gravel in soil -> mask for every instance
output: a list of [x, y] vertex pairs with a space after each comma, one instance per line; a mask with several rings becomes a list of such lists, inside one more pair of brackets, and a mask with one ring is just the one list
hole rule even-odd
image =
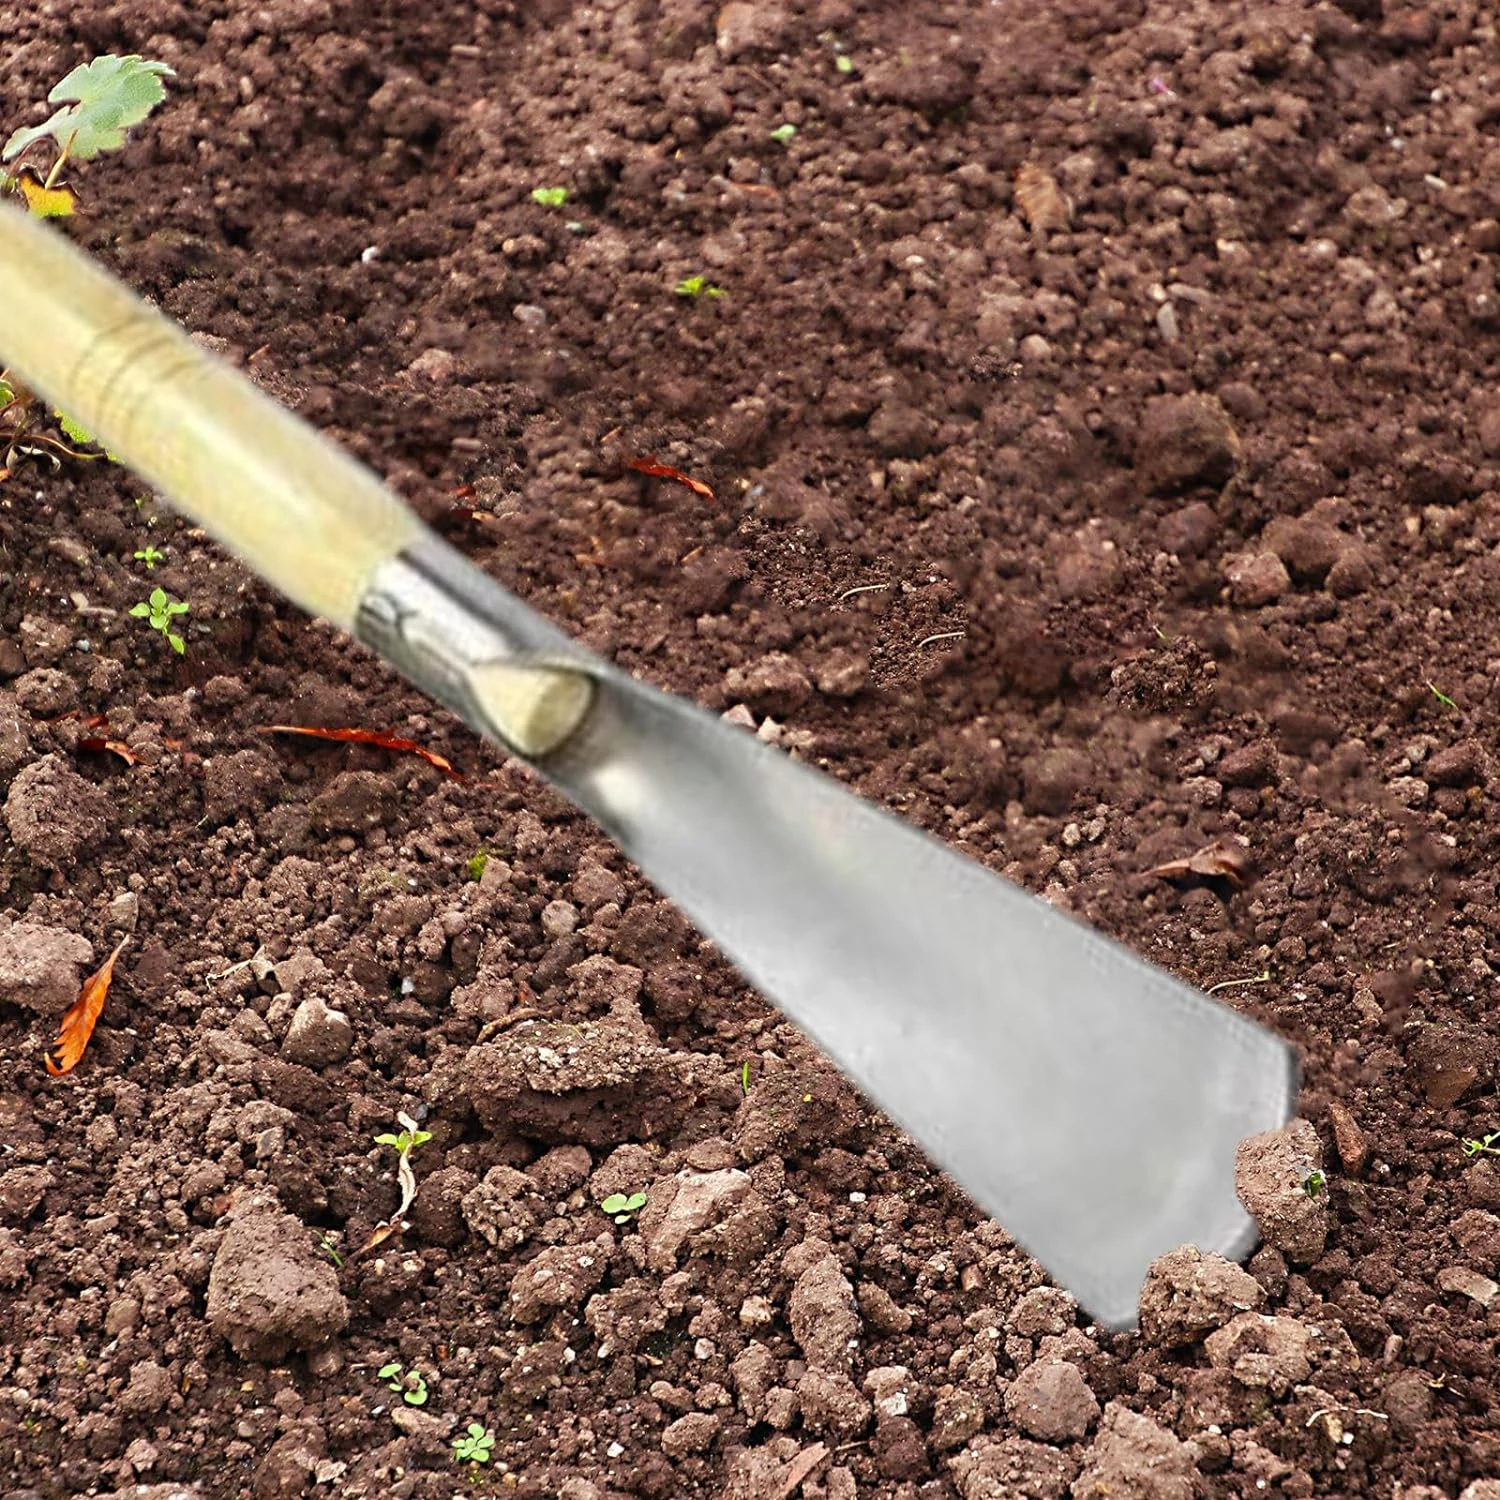
[[[1303, 1050], [1305, 1127], [1244, 1149], [1269, 1239], [1244, 1272], [1182, 1251], [1153, 1273], [1142, 1335], [1103, 1335], [619, 860], [596, 830], [325, 627], [301, 618], [109, 464], [21, 469], [0, 506], [0, 774], [5, 781], [0, 948], [0, 1495], [294, 1496], [984, 1500], [1347, 1495], [1489, 1500], [1499, 1483], [1500, 1164], [1461, 1145], [1498, 1130], [1496, 704], [1500, 462], [1496, 9], [1489, 3], [858, 0], [611, 0], [599, 5], [301, 0], [3, 4], [5, 130], [42, 119], [47, 88], [96, 52], [141, 52], [176, 68], [167, 103], [117, 156], [78, 167], [76, 237], [201, 338], [375, 466], [477, 561], [615, 660], [742, 722], [1279, 1029]], [[54, 1081], [40, 1058], [80, 980], [128, 932], [105, 1017], [78, 1071]], [[260, 725], [388, 728], [450, 757], [466, 780], [374, 748], [265, 738]], [[182, 659], [126, 612], [157, 583], [191, 604]], [[398, 1207], [398, 1114], [421, 1124], [409, 1230], [379, 1237]], [[1147, 873], [1211, 847], [1234, 850], [1233, 877]], [[495, 1436], [487, 1465], [456, 1462], [451, 1443], [474, 1421]], [[712, 486], [716, 499], [628, 467], [648, 455]], [[97, 713], [138, 763], [82, 746]]]

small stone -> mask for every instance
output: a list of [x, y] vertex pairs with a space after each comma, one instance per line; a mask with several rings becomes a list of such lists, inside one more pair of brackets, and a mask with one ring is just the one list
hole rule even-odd
[[936, 1397], [929, 1437], [933, 1447], [940, 1452], [950, 1451], [963, 1446], [982, 1429], [985, 1418], [984, 1408], [977, 1394], [961, 1387], [944, 1387]]
[[1489, 1308], [1500, 1293], [1500, 1286], [1489, 1277], [1472, 1268], [1455, 1266], [1442, 1269], [1437, 1276], [1438, 1287], [1445, 1293], [1464, 1295], [1485, 1308]]
[[613, 1236], [606, 1234], [593, 1241], [581, 1244], [548, 1246], [518, 1271], [512, 1281], [509, 1296], [510, 1314], [518, 1324], [537, 1323], [553, 1311], [576, 1312], [604, 1279], [614, 1248]]
[[706, 1452], [711, 1448], [722, 1424], [721, 1418], [714, 1413], [691, 1412], [668, 1424], [660, 1435], [661, 1451], [670, 1459], [679, 1460], [694, 1454]]
[[866, 1323], [876, 1332], [888, 1335], [901, 1335], [909, 1332], [914, 1324], [912, 1314], [902, 1308], [884, 1288], [873, 1282], [861, 1282], [857, 1290], [857, 1303]]
[[852, 1288], [835, 1255], [826, 1254], [812, 1263], [798, 1277], [788, 1300], [788, 1318], [793, 1335], [811, 1366], [823, 1369], [848, 1371], [860, 1329], [860, 1320]]
[[841, 1442], [854, 1440], [869, 1426], [872, 1414], [871, 1404], [860, 1392], [848, 1375], [841, 1371], [815, 1367], [809, 1368], [798, 1383], [796, 1393], [799, 1401], [804, 1427], [818, 1436], [828, 1435]]
[[1272, 552], [1236, 554], [1225, 562], [1224, 575], [1228, 584], [1231, 603], [1242, 608], [1259, 608], [1276, 602], [1291, 588], [1291, 579], [1281, 559]]
[[1345, 1172], [1350, 1176], [1357, 1176], [1368, 1160], [1369, 1146], [1367, 1138], [1351, 1112], [1342, 1104], [1335, 1102], [1330, 1104], [1329, 1113], [1338, 1155]]
[[57, 755], [49, 754], [20, 770], [12, 780], [4, 805], [4, 819], [16, 846], [45, 867], [69, 869], [85, 851], [102, 840], [107, 832], [110, 805], [100, 789], [67, 766]]
[[1093, 768], [1088, 756], [1080, 749], [1063, 746], [1042, 751], [1025, 758], [1021, 766], [1023, 808], [1031, 815], [1057, 816], [1067, 812], [1087, 791], [1093, 776]]
[[1488, 1080], [1494, 1067], [1495, 1045], [1486, 1033], [1474, 1027], [1458, 1024], [1434, 1024], [1424, 1028], [1408, 1043], [1407, 1064], [1429, 1105], [1438, 1108], [1451, 1108], [1481, 1083]]
[[1245, 1270], [1216, 1254], [1204, 1254], [1190, 1244], [1157, 1259], [1149, 1269], [1140, 1302], [1142, 1332], [1152, 1341], [1169, 1348], [1194, 1343], [1246, 1311], [1258, 1311], [1265, 1303], [1265, 1294], [1258, 1281]]
[[1463, 741], [1435, 752], [1423, 764], [1423, 778], [1435, 787], [1467, 787], [1484, 785], [1488, 778], [1487, 757], [1483, 748], [1476, 740]]
[[1212, 507], [1201, 501], [1196, 501], [1166, 515], [1159, 524], [1158, 541], [1163, 551], [1184, 558], [1197, 558], [1207, 553], [1218, 539], [1223, 526]]
[[877, 1471], [882, 1478], [893, 1483], [914, 1482], [928, 1477], [931, 1471], [926, 1445], [920, 1428], [912, 1418], [902, 1416], [885, 1419], [877, 1423], [871, 1446]]
[[1301, 583], [1321, 584], [1348, 546], [1349, 538], [1329, 522], [1312, 516], [1294, 517], [1281, 516], [1273, 519], [1266, 527], [1260, 539], [1264, 547], [1278, 556], [1293, 579]]
[[1276, 784], [1279, 779], [1278, 755], [1274, 744], [1269, 741], [1256, 741], [1227, 752], [1215, 768], [1215, 778], [1225, 787], [1257, 787]]
[[176, 1391], [169, 1370], [154, 1361], [146, 1360], [133, 1364], [130, 1369], [127, 1387], [119, 1398], [118, 1404], [121, 1410], [132, 1416], [150, 1416], [164, 1410]]
[[1375, 555], [1369, 547], [1361, 543], [1351, 543], [1341, 554], [1330, 570], [1325, 581], [1325, 586], [1334, 597], [1342, 599], [1351, 598], [1368, 591], [1375, 584]]
[[639, 1230], [646, 1243], [648, 1264], [659, 1273], [675, 1270], [679, 1254], [692, 1236], [725, 1220], [752, 1192], [750, 1178], [743, 1170], [729, 1168], [705, 1173], [686, 1171], [653, 1186], [647, 1208], [640, 1216]]
[[862, 1384], [863, 1391], [872, 1398], [878, 1420], [908, 1416], [912, 1410], [914, 1382], [911, 1372], [906, 1366], [881, 1366], [868, 1371]]
[[1329, 1195], [1326, 1188], [1308, 1190], [1322, 1166], [1322, 1147], [1314, 1128], [1305, 1120], [1295, 1120], [1283, 1128], [1255, 1135], [1240, 1143], [1235, 1160], [1236, 1189], [1242, 1203], [1256, 1221], [1266, 1242], [1295, 1262], [1310, 1263], [1322, 1253], [1329, 1229]]
[[321, 999], [314, 997], [301, 1001], [294, 1013], [282, 1044], [282, 1052], [290, 1061], [315, 1069], [337, 1064], [347, 1058], [352, 1048], [354, 1035], [353, 1028], [346, 1014], [330, 1007]]
[[1396, 1376], [1385, 1389], [1379, 1404], [1388, 1414], [1394, 1433], [1403, 1438], [1416, 1437], [1431, 1419], [1434, 1403], [1434, 1393], [1428, 1376], [1420, 1371], [1406, 1371]]
[[1034, 1288], [1019, 1299], [1012, 1310], [1006, 1324], [1007, 1330], [1019, 1336], [1033, 1338], [1062, 1335], [1075, 1325], [1077, 1310], [1076, 1300], [1068, 1293], [1057, 1287], [1042, 1286]]
[[46, 1019], [61, 1017], [78, 998], [85, 968], [94, 958], [93, 946], [81, 934], [22, 920], [0, 929], [0, 999], [26, 1007]]
[[724, 61], [731, 62], [746, 56], [770, 56], [786, 46], [790, 36], [790, 18], [780, 6], [761, 0], [731, 0], [718, 13], [715, 29], [715, 41], [718, 52]]
[[451, 351], [435, 347], [423, 350], [406, 367], [408, 373], [436, 384], [445, 384], [451, 382], [457, 372], [457, 358]]
[[1205, 1340], [1204, 1348], [1213, 1367], [1227, 1369], [1237, 1382], [1249, 1388], [1270, 1390], [1273, 1395], [1285, 1396], [1294, 1386], [1307, 1380], [1312, 1370], [1313, 1331], [1294, 1317], [1245, 1313]]
[[741, 700], [759, 712], [784, 716], [793, 713], [807, 702], [812, 693], [812, 685], [807, 676], [793, 659], [783, 653], [773, 652], [747, 667], [731, 669], [724, 677], [724, 690], [729, 697]]
[[302, 1221], [262, 1201], [247, 1205], [230, 1225], [214, 1257], [208, 1283], [206, 1311], [210, 1327], [242, 1357], [263, 1363], [275, 1363], [291, 1352], [309, 1350], [324, 1344], [347, 1324], [350, 1310], [340, 1291], [337, 1269], [315, 1249], [313, 1238]]
[[1085, 1468], [1071, 1489], [1072, 1500], [1193, 1500], [1196, 1468], [1193, 1449], [1157, 1423], [1113, 1401], [1105, 1409], [1103, 1425], [1085, 1456]]
[[1494, 1268], [1500, 1267], [1500, 1216], [1480, 1209], [1469, 1209], [1458, 1215], [1449, 1228], [1452, 1237], [1472, 1261]]
[[1168, 493], [1201, 485], [1221, 487], [1232, 477], [1240, 455], [1240, 442], [1228, 413], [1217, 397], [1199, 394], [1156, 397], [1147, 402], [1141, 424], [1136, 463], [1151, 493]]
[[1007, 1415], [1028, 1436], [1041, 1440], [1059, 1443], [1082, 1438], [1100, 1415], [1099, 1404], [1076, 1366], [1066, 1361], [1038, 1359], [1026, 1367], [1006, 1388], [1004, 1399]]
[[[989, 1436], [977, 1437], [949, 1462], [963, 1500], [1062, 1500], [1078, 1467], [1076, 1460], [1055, 1448], [1014, 1436], [1001, 1441]], [[1134, 1500], [1124, 1492], [1116, 1500]]]
[[814, 679], [818, 691], [826, 696], [841, 699], [853, 698], [865, 689], [868, 678], [868, 658], [860, 654], [839, 650], [831, 653], [815, 668]]

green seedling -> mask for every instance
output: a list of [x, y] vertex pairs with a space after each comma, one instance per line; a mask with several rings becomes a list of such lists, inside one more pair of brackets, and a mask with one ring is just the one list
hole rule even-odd
[[473, 854], [467, 862], [466, 867], [469, 879], [477, 882], [481, 880], [486, 869], [489, 857], [487, 852], [482, 849]]
[[750, 1063], [747, 1058], [742, 1065], [740, 1076], [740, 1080], [743, 1096], [748, 1097], [751, 1088], [750, 1079]]
[[332, 1235], [325, 1233], [320, 1236], [319, 1247], [329, 1258], [338, 1269], [343, 1269], [344, 1259], [337, 1248]]
[[387, 1132], [373, 1138], [377, 1144], [393, 1147], [404, 1159], [416, 1148], [432, 1139], [432, 1133], [421, 1129], [408, 1117], [402, 1114], [398, 1116], [398, 1122], [404, 1127], [399, 1134]]
[[483, 1465], [489, 1462], [495, 1442], [494, 1434], [479, 1423], [471, 1422], [467, 1427], [465, 1433], [455, 1438], [452, 1443], [454, 1458], [458, 1463]]
[[400, 1362], [389, 1362], [378, 1371], [378, 1378], [386, 1382], [387, 1390], [400, 1395], [405, 1404], [419, 1408], [427, 1403], [429, 1393], [427, 1383], [423, 1375], [418, 1370], [405, 1371]]
[[617, 1225], [623, 1225], [631, 1221], [647, 1202], [647, 1195], [643, 1191], [627, 1195], [618, 1192], [607, 1197], [600, 1203], [601, 1211], [613, 1216]]
[[779, 144], [784, 146], [788, 145], [798, 132], [798, 126], [787, 121], [770, 132], [770, 138]]
[[47, 102], [64, 105], [41, 125], [15, 130], [0, 153], [0, 161], [12, 162], [43, 141], [50, 141], [56, 153], [44, 178], [39, 179], [26, 167], [0, 182], [8, 190], [20, 193], [33, 214], [46, 217], [71, 215], [74, 203], [72, 192], [56, 184], [68, 161], [86, 161], [123, 146], [129, 129], [142, 122], [166, 98], [162, 77], [176, 75], [170, 66], [134, 55], [110, 55], [95, 58], [69, 72], [49, 93]]
[[1426, 685], [1438, 701], [1444, 706], [1455, 710], [1459, 709], [1457, 703], [1449, 696], [1443, 692], [1429, 680]]
[[91, 438], [59, 413], [51, 413], [34, 395], [12, 380], [7, 372], [0, 370], [0, 481], [9, 476], [20, 457], [45, 459], [57, 470], [63, 458], [90, 461], [111, 455], [84, 452], [70, 445], [52, 426], [55, 421], [73, 442], [91, 442]]
[[1465, 1156], [1471, 1159], [1486, 1155], [1500, 1157], [1500, 1132], [1495, 1132], [1473, 1139], [1466, 1139], [1461, 1142], [1461, 1148]]
[[1313, 1169], [1304, 1179], [1302, 1183], [1302, 1189], [1309, 1198], [1318, 1198], [1326, 1189], [1327, 1185], [1325, 1173], [1318, 1169]]
[[374, 1137], [376, 1144], [392, 1147], [398, 1152], [397, 1174], [400, 1193], [400, 1202], [396, 1212], [376, 1229], [360, 1252], [371, 1249], [398, 1233], [404, 1233], [409, 1226], [405, 1217], [417, 1194], [418, 1188], [410, 1157], [414, 1150], [432, 1139], [432, 1133], [421, 1129], [413, 1119], [404, 1113], [398, 1113], [397, 1120], [402, 1129], [399, 1133], [386, 1132]]
[[532, 200], [543, 207], [558, 208], [564, 205], [570, 196], [569, 189], [564, 186], [545, 186], [534, 188], [531, 193]]
[[177, 654], [184, 655], [186, 648], [184, 639], [171, 626], [175, 618], [188, 612], [191, 606], [188, 602], [172, 600], [162, 588], [158, 587], [153, 589], [147, 600], [139, 602], [129, 610], [130, 617], [146, 619], [151, 628], [161, 634]]
[[142, 563], [148, 571], [153, 569], [164, 558], [164, 554], [153, 546], [149, 545], [132, 553], [133, 559]]
[[853, 73], [855, 65], [851, 57], [841, 52], [835, 56], [835, 67], [840, 74], [847, 75]]
[[677, 296], [695, 300], [702, 298], [717, 299], [725, 297], [727, 293], [721, 288], [708, 282], [706, 277], [699, 275], [693, 275], [680, 280], [674, 289]]

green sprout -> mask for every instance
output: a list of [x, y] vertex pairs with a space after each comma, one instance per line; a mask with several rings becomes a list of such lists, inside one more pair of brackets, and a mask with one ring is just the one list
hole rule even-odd
[[1446, 707], [1457, 710], [1459, 705], [1452, 698], [1443, 692], [1429, 680], [1426, 685], [1439, 702]]
[[532, 200], [543, 207], [558, 208], [564, 205], [570, 196], [568, 187], [563, 186], [545, 186], [534, 188], [531, 193]]
[[727, 293], [721, 288], [708, 282], [704, 275], [693, 275], [680, 280], [674, 289], [677, 296], [695, 300], [702, 298], [716, 299], [725, 297]]
[[750, 1078], [750, 1062], [747, 1058], [742, 1065], [740, 1076], [740, 1080], [743, 1096], [748, 1097], [751, 1089]]
[[2, 186], [21, 193], [32, 213], [42, 216], [66, 216], [73, 212], [73, 194], [55, 186], [67, 161], [86, 161], [123, 146], [129, 129], [140, 123], [166, 98], [162, 77], [176, 75], [170, 66], [134, 55], [123, 56], [103, 55], [73, 69], [50, 91], [47, 102], [64, 105], [41, 125], [15, 130], [0, 153], [0, 161], [10, 162], [43, 140], [50, 140], [57, 153], [43, 181], [21, 176], [5, 177]]
[[1465, 1156], [1472, 1159], [1484, 1155], [1500, 1157], [1500, 1130], [1474, 1139], [1466, 1139], [1461, 1142], [1461, 1148]]
[[854, 61], [846, 54], [839, 52], [835, 58], [835, 67], [840, 74], [847, 75], [854, 71]]
[[488, 863], [489, 855], [485, 850], [480, 849], [465, 863], [469, 879], [477, 882], [481, 880]]
[[149, 545], [132, 553], [133, 560], [139, 561], [149, 570], [154, 569], [155, 565], [163, 560], [164, 554], [153, 546]]
[[185, 640], [171, 628], [175, 617], [187, 613], [191, 606], [186, 602], [172, 600], [162, 588], [158, 587], [152, 590], [148, 600], [139, 602], [129, 610], [130, 617], [146, 619], [152, 629], [160, 633], [178, 655], [186, 654]]
[[418, 1407], [425, 1405], [429, 1394], [427, 1383], [423, 1375], [416, 1368], [406, 1372], [400, 1362], [389, 1362], [378, 1371], [378, 1378], [386, 1382], [387, 1388], [394, 1393], [399, 1394], [407, 1405]]
[[614, 1217], [616, 1225], [623, 1225], [631, 1221], [647, 1202], [646, 1192], [636, 1192], [629, 1195], [618, 1193], [607, 1196], [599, 1205], [602, 1211]]
[[789, 122], [785, 122], [770, 132], [770, 138], [779, 144], [784, 146], [788, 145], [798, 132], [798, 126]]
[[1325, 1173], [1318, 1169], [1312, 1169], [1304, 1179], [1301, 1185], [1304, 1192], [1309, 1198], [1318, 1198], [1326, 1189], [1327, 1185]]
[[319, 1247], [329, 1258], [337, 1268], [342, 1269], [344, 1264], [344, 1259], [338, 1250], [332, 1234], [325, 1232], [319, 1238]]
[[489, 1462], [495, 1442], [494, 1433], [477, 1422], [471, 1422], [464, 1433], [454, 1439], [452, 1445], [455, 1461], [459, 1463], [483, 1465]]
[[374, 1137], [375, 1143], [393, 1147], [404, 1157], [417, 1147], [431, 1140], [433, 1134], [418, 1128], [404, 1129], [398, 1134], [386, 1132]]

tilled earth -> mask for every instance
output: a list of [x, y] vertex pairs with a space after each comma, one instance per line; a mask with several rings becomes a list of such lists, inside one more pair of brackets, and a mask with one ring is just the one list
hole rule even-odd
[[[1278, 1494], [1489, 1500], [1499, 1493], [1500, 1163], [1463, 1145], [1497, 1131], [1500, 820], [1492, 785], [1500, 567], [1500, 125], [1496, 9], [1481, 0], [1253, 4], [1206, 0], [679, 0], [7, 4], [0, 5], [2, 131], [43, 119], [47, 88], [92, 54], [139, 52], [175, 67], [168, 100], [119, 155], [76, 169], [83, 212], [66, 229], [171, 314], [389, 477], [457, 546], [612, 658], [777, 742], [1279, 1029], [1303, 1051], [1309, 1128], [1288, 1149], [1308, 1208], [1273, 1228], [1245, 1274], [1180, 1255], [1155, 1276], [1142, 1335], [1102, 1334], [655, 896], [588, 823], [324, 626], [304, 620], [109, 464], [21, 465], [0, 491], [0, 771], [6, 784], [0, 979], [0, 1496], [711, 1497], [727, 1500], [1162, 1500]], [[41, 1059], [82, 979], [128, 933], [102, 1023], [76, 1073], [53, 1080]], [[381, 750], [263, 735], [272, 723], [386, 729], [451, 757], [465, 779]], [[404, 1113], [432, 1134], [410, 1157], [420, 1190], [405, 1235], [358, 1253], [399, 1202], [392, 1133]], [[127, 610], [157, 583], [190, 605], [181, 660]], [[712, 485], [714, 500], [626, 467], [648, 454]], [[495, 1437], [487, 1465], [456, 1462], [451, 1443], [474, 1421]], [[1184, 875], [1150, 872], [1209, 848]]]

